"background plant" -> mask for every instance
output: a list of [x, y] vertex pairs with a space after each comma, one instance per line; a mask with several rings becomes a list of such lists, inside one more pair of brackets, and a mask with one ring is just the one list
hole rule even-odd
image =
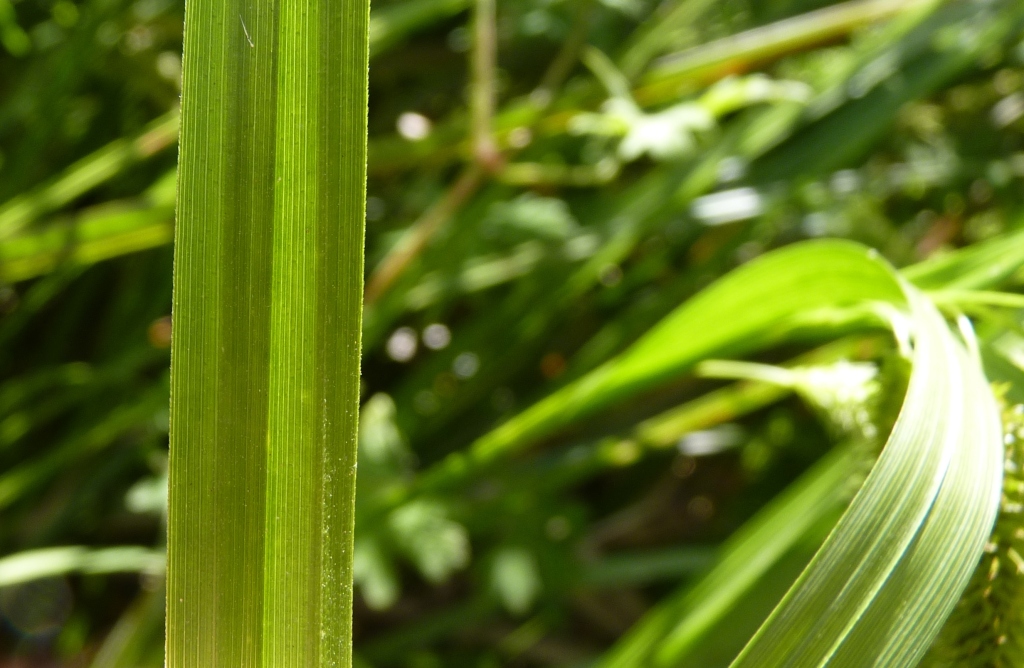
[[[813, 553], [863, 477], [902, 403], [908, 371], [883, 313], [817, 312], [761, 348], [749, 362], [800, 369], [799, 377], [865, 378], [834, 373], [843, 360], [875, 368], [866, 413], [853, 385], [824, 386], [775, 372], [769, 385], [750, 368], [702, 366], [542, 437], [477, 459], [469, 444], [620, 353], [710, 281], [778, 246], [813, 237], [844, 237], [875, 247], [936, 303], [950, 320], [970, 317], [989, 379], [999, 384], [1008, 412], [1020, 401], [1019, 301], [1000, 292], [1018, 288], [1022, 94], [1021, 7], [1015, 2], [616, 2], [497, 2], [494, 26], [466, 0], [405, 0], [376, 4], [371, 22], [371, 95], [361, 457], [356, 544], [356, 659], [372, 666], [609, 665], [728, 665]], [[100, 666], [160, 665], [162, 653], [160, 565], [166, 450], [171, 227], [182, 6], [173, 2], [22, 2], [1, 7], [0, 112], [0, 272], [6, 280], [0, 324], [0, 550], [14, 561], [0, 562], [3, 589], [4, 652], [31, 660], [91, 661]], [[981, 600], [1014, 599], [1012, 569], [1000, 569], [1000, 588]], [[999, 616], [998, 611], [954, 622], [968, 630]], [[750, 558], [766, 545], [777, 558], [766, 564]], [[940, 642], [965, 652], [954, 628]], [[985, 653], [977, 665], [1015, 665]], [[1005, 566], [1012, 544], [1002, 541], [995, 553]]]

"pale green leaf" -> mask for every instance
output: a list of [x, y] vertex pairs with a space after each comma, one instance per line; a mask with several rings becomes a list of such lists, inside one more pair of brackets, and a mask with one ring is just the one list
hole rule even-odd
[[163, 550], [132, 546], [91, 549], [79, 546], [69, 546], [30, 550], [0, 558], [0, 587], [14, 585], [33, 580], [79, 573], [92, 574], [127, 572], [140, 572], [156, 575], [164, 573], [165, 557]]
[[765, 575], [809, 530], [823, 520], [838, 514], [855, 490], [851, 488], [852, 473], [858, 466], [857, 457], [848, 447], [832, 451], [748, 522], [722, 547], [720, 559], [696, 586], [670, 598], [644, 617], [598, 664], [602, 668], [625, 668], [653, 663], [653, 654], [658, 653], [657, 665], [677, 665], [677, 658], [687, 652], [712, 626], [723, 618], [761, 577]]
[[967, 583], [994, 522], [1001, 485], [1002, 446], [996, 405], [976, 359], [969, 358], [929, 301], [911, 291], [914, 325], [913, 370], [903, 409], [886, 446], [868, 479], [826, 542], [776, 610], [733, 665], [738, 666], [776, 666], [863, 665], [866, 657], [879, 666], [913, 666], [921, 658]]

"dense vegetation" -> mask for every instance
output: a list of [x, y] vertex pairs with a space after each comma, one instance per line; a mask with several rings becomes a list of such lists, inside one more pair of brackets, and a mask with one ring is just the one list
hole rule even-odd
[[[1020, 451], [1024, 338], [1020, 317], [1024, 256], [1024, 6], [1013, 0], [968, 1], [668, 0], [390, 0], [372, 12], [365, 302], [355, 557], [355, 662], [367, 666], [726, 666], [732, 662], [808, 563], [826, 575], [841, 572], [841, 540], [888, 520], [877, 510], [825, 539], [863, 482], [913, 485], [885, 465], [898, 457], [968, 472], [994, 437], [1005, 442], [1002, 509], [989, 538], [996, 498], [978, 482], [978, 507], [962, 523], [906, 521], [914, 572], [898, 571], [879, 606], [907, 591], [939, 613], [860, 617], [896, 635], [892, 653], [927, 653], [923, 666], [1017, 666], [1024, 652]], [[172, 240], [183, 5], [173, 0], [0, 0], [0, 360], [0, 555], [0, 651], [25, 665], [162, 666]], [[784, 635], [775, 624], [739, 660], [756, 666]], [[921, 446], [929, 432], [954, 434], [945, 456]], [[825, 236], [875, 248], [820, 242], [772, 250]], [[995, 400], [1001, 402], [1005, 437], [995, 435]], [[933, 573], [941, 591], [925, 592], [918, 579]], [[240, 15], [238, 42], [254, 38]]]

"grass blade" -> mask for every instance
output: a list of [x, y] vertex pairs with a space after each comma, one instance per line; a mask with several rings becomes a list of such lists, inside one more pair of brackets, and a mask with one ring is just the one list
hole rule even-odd
[[670, 314], [619, 357], [551, 395], [475, 441], [467, 457], [458, 453], [425, 477], [424, 486], [447, 486], [465, 478], [469, 471], [524, 448], [551, 433], [616, 402], [652, 388], [689, 370], [695, 363], [711, 355], [722, 356], [753, 350], [766, 342], [759, 333], [769, 331], [794, 314], [817, 307], [852, 305], [866, 299], [901, 301], [901, 288], [890, 267], [860, 246], [844, 242], [823, 242], [796, 245], [763, 257], [723, 279]]
[[189, 5], [186, 21], [175, 279], [168, 566], [168, 666], [291, 666], [348, 665], [351, 660], [351, 557], [359, 367], [366, 140], [368, 2], [199, 0]]
[[[734, 609], [719, 605], [713, 588], [705, 588], [705, 581], [747, 582], [752, 587], [754, 580], [743, 575], [749, 565], [746, 559], [732, 560], [731, 553], [763, 554], [770, 549], [777, 552], [779, 537], [776, 531], [757, 532], [753, 529], [767, 521], [764, 517], [774, 508], [784, 503], [807, 503], [787, 491], [761, 513], [750, 520], [730, 541], [717, 565], [694, 587], [685, 587], [667, 598], [648, 614], [603, 657], [600, 665], [606, 667], [633, 665], [632, 661], [653, 661], [652, 656], [657, 653], [657, 665], [672, 666], [681, 664], [704, 638], [702, 634]], [[1018, 269], [1024, 260], [1024, 250], [1017, 232], [915, 264], [902, 270], [901, 274], [919, 287], [939, 290], [938, 295], [946, 294], [945, 286], [956, 285], [971, 289], [996, 287]], [[782, 387], [754, 385], [752, 390], [773, 396], [786, 392]], [[808, 472], [800, 484], [805, 485], [824, 474], [819, 467]], [[665, 442], [674, 441], [677, 430], [670, 419], [662, 420], [669, 428]], [[849, 499], [840, 495], [833, 500], [835, 514]], [[736, 604], [751, 594], [749, 589], [736, 592]], [[725, 388], [705, 396], [712, 405], [717, 393], [737, 390]], [[691, 403], [696, 405], [704, 401], [703, 397]], [[711, 608], [718, 616], [709, 613]]]
[[454, 455], [422, 481], [425, 488], [447, 487], [494, 460], [519, 450], [605, 406], [637, 394], [689, 370], [696, 362], [713, 354], [740, 354], [768, 344], [788, 319], [816, 309], [881, 301], [910, 311], [914, 342], [912, 375], [904, 407], [881, 458], [843, 519], [794, 587], [738, 659], [736, 665], [818, 666], [833, 660], [855, 666], [865, 656], [880, 656], [886, 665], [909, 666], [923, 654], [967, 582], [994, 521], [1001, 481], [1001, 447], [995, 403], [976, 359], [970, 358], [927, 298], [899, 278], [894, 269], [861, 247], [841, 241], [798, 244], [760, 258], [726, 277], [670, 314], [622, 355], [538, 403], [475, 442], [468, 456]]
[[60, 266], [87, 266], [106, 259], [168, 244], [173, 238], [173, 206], [138, 207], [131, 204], [112, 203], [92, 208], [84, 212], [72, 223], [50, 225], [40, 231], [21, 234], [0, 243], [0, 279], [9, 282], [16, 282], [48, 273]]
[[31, 224], [41, 216], [50, 213], [71, 202], [76, 198], [110, 179], [132, 165], [144, 160], [173, 145], [178, 133], [178, 110], [174, 109], [155, 120], [139, 136], [130, 140], [118, 139], [72, 165], [56, 180], [10, 200], [0, 207], [0, 239], [8, 239]]
[[95, 574], [127, 572], [143, 572], [154, 575], [163, 574], [165, 562], [164, 551], [134, 546], [128, 546], [94, 549], [77, 546], [35, 549], [0, 558], [0, 587], [9, 586], [33, 580], [54, 577], [72, 573]]
[[997, 408], [977, 360], [970, 358], [927, 299], [911, 292], [915, 332], [913, 370], [904, 406], [881, 457], [843, 518], [789, 593], [733, 665], [738, 666], [778, 666], [863, 665], [865, 657], [873, 657], [876, 666], [913, 666], [922, 657], [968, 581], [994, 522], [1001, 485], [1002, 448]]

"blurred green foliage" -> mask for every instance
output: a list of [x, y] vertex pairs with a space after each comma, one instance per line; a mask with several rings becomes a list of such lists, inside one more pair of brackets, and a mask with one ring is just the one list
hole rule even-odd
[[[373, 7], [366, 305], [356, 560], [356, 651], [366, 666], [610, 666], [641, 642], [662, 643], [657, 665], [726, 666], [815, 550], [864, 471], [827, 446], [844, 440], [864, 402], [792, 387], [684, 375], [639, 399], [616, 404], [532, 448], [453, 475], [453, 458], [492, 428], [622, 351], [680, 303], [722, 274], [776, 247], [806, 238], [843, 236], [873, 246], [891, 261], [911, 278], [928, 289], [1020, 288], [1019, 248], [1024, 186], [1024, 6], [1013, 0], [858, 0], [840, 5], [817, 0], [527, 0], [497, 3], [496, 69], [475, 77], [472, 8], [467, 0], [383, 0]], [[153, 560], [163, 542], [174, 176], [183, 4], [177, 0], [0, 0], [0, 401], [0, 553], [16, 561], [0, 560], [0, 652], [30, 665], [157, 666], [162, 662], [162, 580]], [[823, 504], [767, 572], [754, 574], [745, 601], [684, 654], [673, 654], [669, 618], [691, 590], [759, 509], [783, 512], [786, 498], [802, 494]], [[829, 365], [845, 359], [879, 369], [870, 428], [886, 430], [902, 395], [903, 368], [890, 343], [862, 334], [819, 348], [849, 329], [827, 322], [808, 324], [800, 340], [758, 358], [765, 364]], [[1018, 309], [950, 296], [950, 302], [974, 319], [991, 379], [1006, 382], [1009, 403], [1021, 402], [1024, 341]], [[473, 127], [470, 92], [491, 87], [498, 105], [484, 127]], [[479, 132], [493, 141], [498, 158], [481, 159]], [[814, 487], [807, 471], [824, 471], [834, 485]], [[949, 270], [942, 259], [961, 246], [970, 249]]]

